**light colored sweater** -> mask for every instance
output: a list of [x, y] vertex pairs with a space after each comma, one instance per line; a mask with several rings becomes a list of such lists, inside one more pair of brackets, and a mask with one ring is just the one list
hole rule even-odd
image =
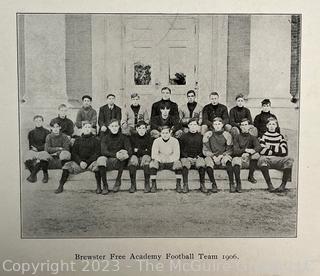
[[155, 139], [153, 143], [151, 157], [155, 160], [161, 163], [171, 163], [179, 160], [180, 156], [180, 147], [179, 143], [177, 139], [173, 137], [170, 137], [170, 139], [166, 141], [163, 140], [162, 137], [158, 137], [160, 138]]

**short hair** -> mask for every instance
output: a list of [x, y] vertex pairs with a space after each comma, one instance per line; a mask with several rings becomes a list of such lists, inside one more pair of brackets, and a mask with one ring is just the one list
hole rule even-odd
[[36, 115], [33, 117], [33, 121], [37, 119], [38, 118], [40, 118], [43, 122], [44, 120], [44, 119], [42, 115]]
[[169, 129], [167, 130], [171, 131], [171, 129], [168, 125], [164, 125], [164, 126], [159, 127], [160, 132], [161, 132], [166, 129]]
[[91, 101], [92, 101], [92, 97], [88, 95], [84, 95], [83, 97], [82, 95], [82, 101], [87, 98], [88, 99]]
[[139, 97], [140, 98], [139, 94], [137, 93], [132, 93], [131, 95], [131, 99], [136, 98], [134, 97]]
[[219, 96], [218, 92], [212, 92], [209, 94], [209, 98], [211, 96], [218, 96], [219, 98]]
[[60, 128], [61, 127], [61, 123], [58, 121], [56, 121], [50, 124], [51, 127], [55, 127], [53, 126], [57, 124]]
[[274, 122], [278, 123], [278, 120], [273, 116], [272, 116], [267, 119], [267, 123], [266, 124], [270, 123], [268, 122], [276, 121]]
[[244, 99], [244, 95], [241, 93], [239, 94], [235, 97], [235, 101], [236, 100], [240, 98]]
[[165, 108], [170, 110], [171, 108], [170, 103], [168, 102], [161, 102], [159, 108], [161, 109], [159, 110], [164, 109], [165, 109]]
[[189, 90], [186, 95], [189, 96], [189, 94], [193, 94], [195, 97], [196, 94], [194, 90]]
[[115, 122], [117, 122], [120, 127], [120, 123], [119, 120], [114, 118], [115, 119], [111, 119], [108, 124], [108, 126]]
[[110, 93], [109, 94], [108, 93], [106, 97], [108, 98], [111, 97], [111, 96], [115, 98], [116, 96], [114, 94]]
[[264, 106], [262, 105], [267, 105], [267, 104], [271, 105], [271, 101], [269, 99], [265, 99], [261, 101], [261, 105]]
[[196, 122], [198, 125], [198, 119], [196, 118], [191, 118], [188, 123], [188, 125], [193, 122]]
[[244, 122], [248, 122], [249, 125], [250, 122], [248, 118], [243, 118], [240, 122], [240, 124]]
[[66, 104], [61, 104], [58, 106], [58, 110], [60, 110], [62, 108], [67, 108]]
[[168, 90], [170, 93], [171, 95], [171, 89], [168, 87], [163, 87], [161, 90], [162, 93], [164, 90]]
[[143, 120], [141, 120], [137, 122], [136, 127], [137, 128], [143, 125], [147, 127], [148, 124]]
[[218, 121], [223, 123], [223, 119], [220, 117], [215, 117], [213, 120], [213, 122]]

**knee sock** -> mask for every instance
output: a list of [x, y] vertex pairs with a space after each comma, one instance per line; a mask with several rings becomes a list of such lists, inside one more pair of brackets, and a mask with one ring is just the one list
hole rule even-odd
[[61, 185], [63, 186], [66, 182], [68, 178], [69, 174], [69, 171], [64, 169], [63, 171], [62, 169], [62, 176], [61, 174], [60, 185]]
[[104, 166], [100, 166], [98, 167], [99, 169], [100, 176], [104, 186], [107, 185], [106, 169], [106, 167]]
[[234, 183], [233, 170], [233, 169], [232, 165], [230, 161], [229, 160], [226, 164], [226, 170], [228, 175], [229, 181], [230, 183]]
[[206, 168], [209, 179], [211, 183], [215, 183], [214, 172], [213, 168], [209, 167]]
[[44, 173], [48, 173], [48, 168], [49, 162], [45, 160], [42, 160], [40, 161], [41, 167]]
[[258, 160], [252, 159], [251, 158], [249, 165], [249, 178], [252, 178], [254, 176], [254, 172], [257, 166], [257, 164]]
[[234, 171], [235, 179], [237, 184], [241, 182], [240, 173], [240, 166], [238, 165], [236, 165], [233, 167]]
[[198, 170], [199, 173], [199, 177], [200, 183], [205, 183], [205, 168], [204, 167], [200, 167]]
[[183, 183], [186, 184], [188, 183], [188, 169], [185, 167], [182, 168], [182, 173]]

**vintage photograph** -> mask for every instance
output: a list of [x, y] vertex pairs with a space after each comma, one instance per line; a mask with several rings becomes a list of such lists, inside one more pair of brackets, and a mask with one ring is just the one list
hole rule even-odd
[[133, 238], [137, 237], [172, 238], [177, 237], [200, 238], [296, 238], [297, 231], [299, 151], [301, 14], [162, 14], [16, 13], [17, 41], [20, 149], [20, 189], [21, 237], [25, 239], [52, 238]]

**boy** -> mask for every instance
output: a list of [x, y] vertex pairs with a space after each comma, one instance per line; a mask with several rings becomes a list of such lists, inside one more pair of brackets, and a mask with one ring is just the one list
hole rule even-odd
[[262, 149], [257, 138], [250, 134], [250, 128], [249, 119], [243, 118], [240, 124], [241, 133], [234, 138], [233, 143], [233, 156], [232, 163], [234, 171], [236, 183], [236, 191], [240, 193], [241, 191], [241, 187], [240, 168], [249, 168], [249, 172], [248, 181], [252, 183], [256, 183], [257, 182], [254, 176], [254, 172], [257, 165], [258, 160], [260, 156], [259, 153]]
[[44, 150], [46, 137], [51, 132], [42, 126], [44, 121], [43, 116], [39, 115], [35, 115], [33, 119], [35, 126], [35, 128], [28, 133], [29, 149], [26, 155], [25, 160], [25, 164], [26, 168], [30, 171], [30, 176], [26, 179], [30, 182], [33, 183], [37, 181], [37, 174], [41, 168], [43, 171], [43, 177], [42, 182], [47, 184], [48, 180], [48, 162], [51, 158], [50, 154]]
[[151, 113], [151, 119], [156, 116], [160, 116], [161, 114], [161, 113], [160, 109], [161, 105], [165, 103], [169, 105], [170, 113], [171, 116], [175, 118], [175, 120], [179, 120], [179, 118], [178, 105], [170, 100], [171, 94], [171, 89], [168, 87], [163, 87], [161, 90], [162, 98], [160, 101], [153, 103]]
[[160, 131], [161, 127], [166, 126], [170, 127], [172, 131], [176, 138], [179, 138], [183, 132], [180, 128], [180, 125], [178, 120], [177, 117], [170, 115], [170, 104], [165, 102], [160, 104], [160, 109], [161, 115], [157, 116], [151, 118], [151, 137], [156, 138], [160, 137]]
[[257, 137], [258, 133], [257, 134], [257, 129], [252, 124], [252, 119], [250, 110], [244, 106], [245, 100], [243, 95], [242, 94], [238, 94], [235, 99], [236, 101], [236, 106], [232, 108], [231, 108], [229, 116], [230, 120], [230, 124], [232, 127], [230, 131], [231, 135], [234, 137], [240, 134], [240, 124], [242, 120], [242, 119], [246, 118], [248, 120], [249, 124], [249, 133], [254, 136]]
[[70, 173], [73, 174], [78, 174], [87, 170], [94, 172], [96, 180], [97, 186], [96, 193], [99, 194], [101, 193], [101, 179], [100, 174], [97, 167], [96, 161], [100, 154], [100, 143], [95, 136], [91, 133], [92, 129], [92, 125], [89, 123], [85, 123], [82, 127], [82, 133], [81, 137], [76, 138], [73, 147], [72, 146], [71, 159], [72, 161], [65, 163], [62, 169], [62, 173], [58, 188], [54, 193], [62, 193], [64, 185], [66, 182]]
[[174, 171], [176, 175], [176, 191], [180, 193], [182, 192], [181, 185], [181, 171], [182, 167], [179, 159], [180, 157], [180, 148], [179, 143], [177, 139], [171, 136], [171, 131], [169, 126], [163, 126], [161, 129], [161, 137], [155, 139], [152, 146], [150, 168], [151, 180], [152, 182], [151, 193], [155, 193], [157, 189], [156, 179], [157, 171], [165, 169]]
[[115, 104], [115, 95], [113, 94], [107, 94], [106, 99], [107, 97], [107, 104], [101, 107], [100, 108], [99, 113], [98, 122], [100, 129], [101, 135], [105, 135], [108, 130], [108, 126], [111, 120], [115, 119], [119, 121], [120, 123], [121, 119], [121, 108], [116, 105]]
[[212, 127], [212, 122], [214, 118], [218, 117], [222, 119], [224, 124], [227, 131], [230, 131], [231, 127], [229, 124], [229, 120], [228, 111], [227, 107], [219, 102], [219, 95], [217, 92], [213, 92], [209, 94], [210, 103], [204, 106], [203, 110], [203, 114], [202, 119], [203, 117], [202, 125], [202, 129], [201, 131], [203, 135], [210, 127]]
[[151, 152], [152, 140], [150, 136], [147, 132], [147, 123], [144, 121], [139, 121], [136, 126], [136, 133], [130, 137], [133, 154], [130, 159], [128, 164], [129, 174], [130, 172], [131, 186], [128, 192], [132, 193], [136, 191], [136, 172], [138, 168], [142, 168], [144, 172], [144, 177], [145, 181], [144, 192], [146, 193], [150, 192], [150, 181], [149, 164], [151, 160]]
[[233, 171], [231, 160], [232, 162], [232, 138], [231, 134], [223, 129], [223, 119], [219, 117], [213, 118], [213, 131], [209, 131], [204, 135], [203, 142], [203, 153], [205, 157], [206, 168], [210, 180], [212, 184], [212, 193], [218, 193], [217, 187], [214, 176], [214, 172], [213, 170], [215, 166], [221, 166], [225, 167], [228, 175], [229, 180], [230, 192], [232, 193], [236, 192], [234, 184]]
[[[288, 156], [288, 148], [287, 143], [283, 136], [277, 130], [278, 125], [277, 121], [274, 117], [270, 117], [266, 125], [267, 131], [261, 136], [260, 143], [262, 147], [260, 154], [261, 156], [258, 162], [258, 166], [261, 170], [267, 184], [269, 192], [284, 192], [286, 184], [291, 176], [294, 159]], [[282, 183], [276, 190], [274, 188], [269, 175], [269, 168], [283, 171]]]
[[188, 182], [188, 173], [191, 168], [192, 167], [197, 169], [199, 173], [200, 183], [200, 191], [207, 194], [207, 190], [205, 186], [205, 162], [203, 156], [202, 150], [203, 146], [203, 136], [198, 132], [199, 126], [196, 118], [192, 118], [188, 124], [188, 132], [182, 135], [180, 139], [181, 157], [182, 168], [183, 186], [183, 192], [186, 193], [189, 191]]
[[116, 119], [112, 119], [109, 123], [108, 127], [109, 131], [106, 135], [102, 137], [101, 142], [101, 156], [97, 160], [99, 170], [103, 184], [103, 189], [102, 194], [104, 195], [108, 194], [108, 185], [107, 181], [106, 172], [112, 170], [118, 170], [118, 174], [113, 188], [113, 192], [118, 192], [120, 188], [121, 184], [121, 179], [123, 171], [127, 161], [132, 154], [131, 146], [128, 137], [121, 133], [120, 128], [120, 122]]
[[61, 128], [60, 132], [63, 133], [69, 137], [70, 140], [74, 132], [74, 126], [73, 122], [69, 119], [68, 120], [66, 113], [67, 115], [68, 110], [67, 106], [65, 104], [61, 104], [58, 108], [58, 117], [55, 118], [51, 120], [50, 125], [52, 128], [56, 122], [57, 123], [58, 123]]
[[187, 96], [188, 102], [179, 109], [179, 113], [180, 121], [183, 127], [184, 132], [188, 132], [188, 124], [190, 120], [194, 118], [197, 119], [198, 124], [201, 125], [202, 121], [202, 109], [203, 107], [195, 101], [196, 95], [194, 90], [190, 90], [187, 92]]
[[[266, 124], [267, 124], [269, 118], [272, 117], [276, 119], [278, 118], [273, 114], [270, 112], [271, 108], [271, 102], [269, 99], [265, 99], [261, 102], [262, 108], [262, 109], [261, 113], [256, 116], [254, 120], [254, 126], [257, 128], [258, 132], [258, 137], [261, 138], [262, 136], [267, 130]], [[280, 133], [280, 129], [278, 125], [276, 132]]]
[[145, 121], [148, 125], [149, 121], [149, 116], [147, 110], [147, 109], [140, 105], [140, 97], [137, 93], [133, 93], [131, 96], [131, 101], [132, 103], [129, 108], [125, 108], [123, 111], [121, 124], [122, 128], [122, 132], [127, 135], [130, 135], [135, 132], [138, 121]]
[[78, 129], [81, 129], [84, 124], [86, 123], [90, 123], [92, 127], [95, 131], [96, 127], [97, 121], [97, 113], [95, 109], [93, 109], [91, 105], [92, 101], [92, 97], [88, 95], [84, 95], [82, 98], [82, 106], [77, 113], [76, 120], [75, 126], [76, 125]]

